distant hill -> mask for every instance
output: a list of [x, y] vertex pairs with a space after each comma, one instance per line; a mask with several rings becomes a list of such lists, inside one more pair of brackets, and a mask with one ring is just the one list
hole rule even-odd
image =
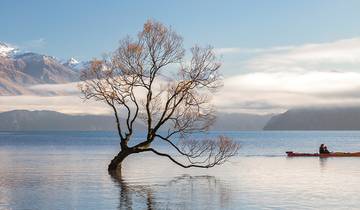
[[264, 130], [360, 130], [360, 107], [345, 107], [343, 108], [315, 108], [293, 109], [289, 110], [282, 114], [274, 116], [269, 121], [264, 128]]
[[[16, 110], [12, 111], [0, 113], [0, 131], [48, 131], [52, 130], [56, 131], [73, 130], [85, 131], [96, 130], [115, 130], [115, 120], [113, 116], [83, 115], [70, 115], [52, 111], [37, 111]], [[263, 116], [259, 115], [243, 114], [228, 114], [220, 113], [215, 123], [211, 128], [211, 130], [224, 131], [251, 130], [262, 130], [262, 129], [271, 116], [267, 115]], [[135, 125], [135, 130], [144, 130], [145, 126], [140, 122]]]
[[253, 114], [235, 113], [219, 113], [214, 124], [211, 128], [212, 130], [223, 131], [230, 131], [251, 130], [262, 130], [267, 123], [273, 115], [257, 115]]

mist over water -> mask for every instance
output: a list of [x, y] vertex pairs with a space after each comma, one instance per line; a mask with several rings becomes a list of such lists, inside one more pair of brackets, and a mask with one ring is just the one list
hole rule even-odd
[[[359, 205], [358, 196], [360, 192], [360, 158], [319, 158], [315, 157], [295, 158], [287, 158], [283, 152], [290, 150], [302, 152], [316, 152], [320, 143], [326, 143], [331, 151], [360, 151], [360, 132], [352, 131], [330, 132], [315, 131], [311, 132], [295, 131], [297, 132], [213, 132], [207, 135], [214, 136], [225, 134], [240, 142], [241, 146], [240, 154], [224, 165], [210, 169], [182, 169], [162, 157], [144, 153], [131, 156], [124, 162], [122, 177], [111, 177], [106, 170], [108, 162], [117, 151], [119, 143], [115, 134], [110, 132], [30, 132], [0, 133], [0, 209], [160, 209], [320, 209], [356, 209]], [[163, 150], [169, 150], [163, 143], [154, 145]], [[135, 137], [141, 139], [141, 135]]]

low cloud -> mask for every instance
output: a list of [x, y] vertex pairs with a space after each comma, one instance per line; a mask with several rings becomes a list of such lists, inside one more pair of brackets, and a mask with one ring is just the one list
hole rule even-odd
[[28, 89], [35, 91], [40, 94], [47, 95], [51, 94], [62, 95], [80, 95], [80, 90], [78, 86], [79, 83], [77, 82], [72, 82], [74, 83], [55, 84], [44, 84], [29, 86]]
[[[313, 43], [296, 46], [280, 46], [269, 48], [258, 49], [226, 48], [217, 49], [218, 53], [235, 60], [228, 59], [224, 70], [230, 71], [229, 66], [237, 64], [237, 69], [242, 72], [226, 78], [224, 82], [225, 86], [217, 95], [214, 100], [220, 110], [230, 112], [245, 112], [266, 113], [279, 112], [284, 111], [290, 108], [309, 106], [360, 106], [360, 38], [353, 38], [324, 43]], [[244, 57], [244, 53], [247, 53], [244, 59], [239, 64], [239, 58]]]
[[224, 88], [215, 96], [214, 101], [220, 111], [231, 112], [270, 113], [274, 113], [284, 111], [290, 108], [312, 106], [347, 106], [360, 105], [360, 73], [356, 72], [265, 72], [248, 73], [228, 78], [224, 82]]
[[354, 38], [352, 39], [345, 39], [327, 43], [313, 44], [307, 44], [295, 47], [280, 53], [267, 53], [251, 58], [247, 63], [246, 67], [252, 71], [327, 71], [334, 70], [343, 72], [346, 71], [360, 71], [360, 38]]
[[[219, 112], [236, 112], [265, 114], [282, 112], [290, 108], [313, 106], [349, 106], [360, 105], [360, 72], [334, 72], [313, 71], [309, 72], [258, 72], [243, 74], [231, 77], [225, 79], [223, 88], [218, 91], [212, 100]], [[111, 113], [108, 107], [103, 103], [92, 101], [84, 101], [77, 87], [77, 83], [67, 83], [69, 84], [45, 85], [41, 85], [33, 86], [32, 89], [39, 91], [63, 92], [61, 96], [4, 96], [0, 97], [0, 111], [6, 111], [16, 109], [50, 110], [73, 114], [85, 113], [88, 114], [107, 114]]]
[[48, 110], [71, 114], [91, 114], [98, 115], [111, 114], [110, 109], [102, 104], [92, 101], [85, 101], [78, 96], [0, 96], [0, 112], [6, 111], [23, 109], [30, 110]]

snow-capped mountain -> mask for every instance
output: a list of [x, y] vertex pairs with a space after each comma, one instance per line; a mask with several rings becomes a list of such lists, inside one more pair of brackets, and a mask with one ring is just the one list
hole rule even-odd
[[80, 63], [79, 61], [78, 61], [74, 58], [70, 58], [67, 62], [67, 64], [71, 65], [75, 65], [74, 66]]
[[28, 74], [37, 79], [43, 83], [47, 83], [51, 84], [71, 82], [78, 80], [78, 74], [72, 69], [61, 64], [55, 57], [51, 56], [34, 53], [25, 53], [14, 56], [14, 59], [21, 61], [26, 65], [20, 69], [24, 72]]
[[[38, 94], [28, 86], [43, 84], [55, 84], [73, 82], [79, 80], [79, 74], [78, 70], [70, 66], [65, 65], [56, 58], [52, 56], [29, 52], [24, 53], [8, 44], [0, 42], [0, 95], [10, 95], [33, 94]], [[73, 59], [72, 64], [78, 65]]]
[[63, 64], [63, 65], [68, 67], [79, 72], [80, 71], [81, 71], [85, 69], [89, 66], [89, 61], [79, 61], [74, 58], [71, 58], [61, 63]]
[[10, 45], [3, 42], [0, 42], [0, 56], [5, 57], [11, 56], [17, 52], [17, 48], [14, 47]]

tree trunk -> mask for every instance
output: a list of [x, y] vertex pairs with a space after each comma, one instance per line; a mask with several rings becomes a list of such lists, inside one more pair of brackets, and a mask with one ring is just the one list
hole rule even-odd
[[131, 152], [123, 150], [122, 150], [113, 158], [108, 166], [108, 170], [109, 172], [111, 171], [115, 171], [119, 169], [121, 169], [121, 164], [124, 159], [129, 155], [131, 154]]

